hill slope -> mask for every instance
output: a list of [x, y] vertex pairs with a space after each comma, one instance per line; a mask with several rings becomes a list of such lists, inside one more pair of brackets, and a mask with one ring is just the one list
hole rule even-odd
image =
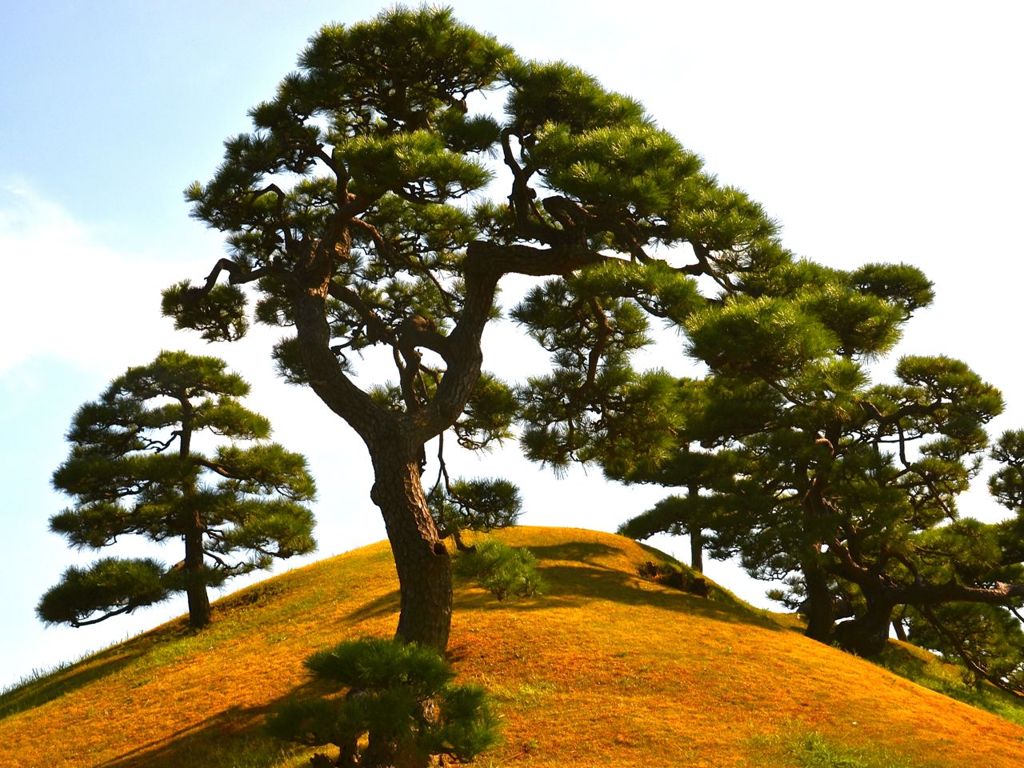
[[[461, 680], [482, 682], [498, 698], [504, 718], [504, 745], [477, 761], [482, 766], [888, 766], [1017, 766], [1024, 751], [1024, 729], [914, 685], [875, 666], [813, 642], [714, 589], [712, 600], [685, 594], [638, 577], [639, 566], [661, 555], [632, 541], [608, 534], [569, 529], [515, 528], [500, 534], [509, 544], [531, 547], [549, 584], [548, 595], [523, 602], [499, 603], [477, 587], [458, 583], [450, 652]], [[309, 752], [295, 752], [262, 734], [266, 712], [310, 684], [301, 662], [308, 654], [351, 636], [392, 634], [399, 600], [389, 551], [383, 542], [288, 573], [218, 601], [211, 629], [191, 635], [180, 619], [5, 695], [0, 712], [1, 763], [12, 768], [194, 766], [252, 768], [304, 765]]]

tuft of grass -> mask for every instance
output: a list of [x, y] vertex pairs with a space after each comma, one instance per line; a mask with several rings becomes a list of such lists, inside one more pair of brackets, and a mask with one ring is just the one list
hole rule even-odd
[[827, 737], [818, 732], [804, 729], [798, 725], [789, 729], [784, 729], [772, 737], [754, 739], [754, 746], [760, 750], [764, 764], [781, 764], [798, 768], [928, 768], [934, 764], [927, 762], [911, 762], [892, 750], [872, 745], [849, 746]]

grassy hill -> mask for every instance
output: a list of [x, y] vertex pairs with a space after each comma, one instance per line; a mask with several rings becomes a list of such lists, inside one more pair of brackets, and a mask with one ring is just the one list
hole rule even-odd
[[[450, 653], [461, 680], [480, 682], [496, 696], [504, 722], [504, 744], [476, 762], [482, 766], [618, 766], [671, 767], [767, 766], [877, 768], [957, 766], [1016, 767], [1024, 754], [1024, 727], [934, 693], [877, 666], [805, 639], [792, 627], [716, 589], [708, 599], [674, 590], [638, 576], [642, 564], [665, 556], [620, 536], [573, 529], [515, 528], [500, 534], [509, 544], [531, 548], [549, 585], [546, 596], [501, 604], [480, 588], [458, 582]], [[383, 542], [297, 570], [231, 595], [215, 604], [214, 626], [192, 635], [180, 619], [0, 696], [0, 764], [14, 768], [185, 766], [257, 768], [305, 765], [310, 752], [292, 749], [264, 735], [261, 725], [270, 709], [312, 684], [301, 663], [308, 654], [349, 637], [393, 634], [399, 596], [389, 551]]]

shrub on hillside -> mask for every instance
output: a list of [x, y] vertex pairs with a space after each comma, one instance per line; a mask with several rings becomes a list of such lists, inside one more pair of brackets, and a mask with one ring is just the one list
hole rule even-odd
[[709, 597], [709, 589], [708, 584], [704, 577], [691, 571], [670, 563], [658, 563], [647, 561], [639, 567], [639, 575], [669, 587], [703, 597]]
[[545, 585], [538, 571], [535, 557], [526, 549], [513, 547], [496, 540], [489, 539], [478, 542], [472, 550], [460, 553], [455, 562], [455, 569], [459, 575], [475, 579], [500, 601], [510, 597], [531, 597], [542, 593]]
[[344, 689], [344, 695], [291, 702], [281, 707], [268, 721], [269, 731], [280, 738], [313, 746], [335, 744], [340, 752], [333, 762], [325, 755], [314, 756], [313, 765], [356, 766], [363, 768], [422, 768], [430, 764], [433, 756], [445, 756], [451, 762], [464, 764], [497, 742], [497, 722], [485, 691], [477, 686], [451, 684], [455, 673], [437, 650], [392, 640], [368, 638], [345, 642], [309, 657], [304, 664], [320, 679], [336, 684], [339, 693]]

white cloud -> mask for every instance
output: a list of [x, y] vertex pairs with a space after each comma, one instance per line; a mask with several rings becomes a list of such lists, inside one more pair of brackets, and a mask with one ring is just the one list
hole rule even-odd
[[0, 321], [5, 330], [5, 340], [0, 350], [0, 375], [35, 357], [66, 361], [84, 369], [105, 371], [141, 361], [131, 359], [139, 353], [147, 358], [158, 348], [182, 344], [180, 334], [176, 339], [171, 322], [160, 315], [160, 290], [189, 272], [183, 262], [157, 258], [143, 246], [135, 253], [118, 252], [100, 243], [64, 209], [38, 194], [29, 184], [18, 180], [0, 181], [0, 256], [4, 277], [0, 285]]

